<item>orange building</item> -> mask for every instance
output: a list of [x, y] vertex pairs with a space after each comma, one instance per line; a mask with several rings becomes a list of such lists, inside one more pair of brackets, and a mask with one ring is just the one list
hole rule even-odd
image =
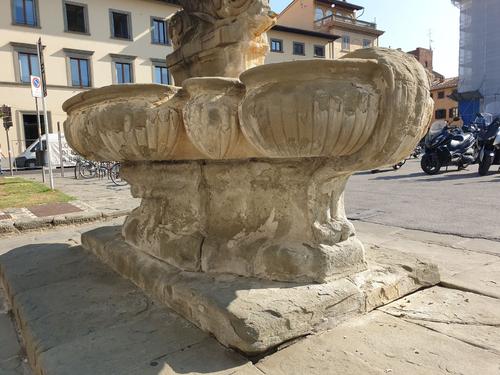
[[457, 102], [449, 97], [451, 95], [458, 89], [458, 77], [454, 77], [441, 80], [435, 80], [431, 87], [431, 96], [434, 100], [435, 104], [434, 111], [433, 122], [439, 120], [445, 120], [456, 126], [462, 126], [464, 122], [460, 119], [459, 121], [454, 121], [455, 118], [459, 117], [458, 102]]
[[435, 103], [432, 123], [438, 120], [445, 120], [456, 126], [462, 126], [463, 124], [462, 120], [454, 121], [455, 118], [459, 117], [458, 104], [457, 102], [449, 97], [458, 87], [458, 77], [448, 78], [433, 70], [433, 50], [420, 47], [407, 53], [414, 56], [428, 71], [432, 77], [433, 81], [431, 87], [430, 94]]

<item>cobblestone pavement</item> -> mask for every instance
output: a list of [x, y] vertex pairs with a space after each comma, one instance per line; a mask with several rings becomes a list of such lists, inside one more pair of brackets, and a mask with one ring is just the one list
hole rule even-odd
[[[56, 176], [54, 180], [55, 188], [60, 190], [65, 193], [74, 197], [84, 206], [92, 210], [110, 213], [115, 211], [132, 210], [140, 204], [140, 200], [132, 197], [130, 191], [130, 186], [116, 186], [109, 178], [78, 179], [74, 179], [73, 175], [66, 170], [66, 177], [62, 177]], [[41, 176], [38, 174], [23, 175], [23, 178], [41, 181]]]

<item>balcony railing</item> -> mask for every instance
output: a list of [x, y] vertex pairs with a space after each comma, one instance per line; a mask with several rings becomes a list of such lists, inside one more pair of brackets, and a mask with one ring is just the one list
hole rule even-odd
[[315, 27], [320, 28], [323, 26], [330, 26], [334, 22], [340, 22], [350, 24], [361, 27], [375, 29], [377, 28], [376, 24], [349, 17], [347, 17], [333, 14], [315, 21]]

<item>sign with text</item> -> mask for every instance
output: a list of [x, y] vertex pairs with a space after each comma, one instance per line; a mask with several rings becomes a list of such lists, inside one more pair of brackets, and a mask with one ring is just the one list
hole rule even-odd
[[32, 96], [36, 98], [42, 98], [43, 93], [42, 92], [42, 85], [41, 78], [37, 76], [30, 76]]

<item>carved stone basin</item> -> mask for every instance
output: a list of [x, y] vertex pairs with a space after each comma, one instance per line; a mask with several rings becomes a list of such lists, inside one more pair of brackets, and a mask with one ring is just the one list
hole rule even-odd
[[433, 103], [429, 95], [429, 84], [425, 71], [414, 58], [398, 51], [372, 48], [360, 50], [334, 61], [301, 61], [261, 66], [245, 71], [239, 80], [227, 78], [195, 78], [184, 80], [183, 88], [154, 85], [112, 86], [83, 93], [66, 102], [63, 107], [68, 113], [65, 130], [68, 143], [82, 155], [91, 159], [123, 161], [123, 177], [131, 183], [133, 196], [142, 198], [141, 206], [128, 217], [123, 228], [124, 239], [136, 248], [183, 270], [234, 274], [275, 280], [324, 282], [358, 272], [365, 268], [364, 250], [344, 212], [343, 193], [348, 177], [355, 171], [397, 162], [408, 155], [420, 138], [431, 117]]

